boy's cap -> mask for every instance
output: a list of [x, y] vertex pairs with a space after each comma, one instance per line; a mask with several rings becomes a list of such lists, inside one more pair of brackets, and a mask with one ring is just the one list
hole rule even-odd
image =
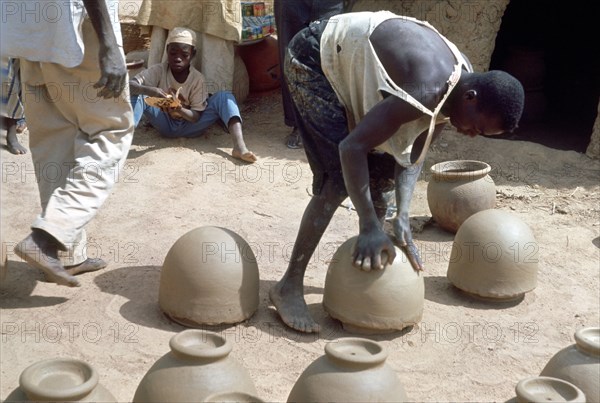
[[185, 28], [177, 27], [170, 30], [166, 41], [166, 45], [169, 45], [171, 43], [180, 43], [190, 45], [196, 47], [196, 34], [192, 30]]

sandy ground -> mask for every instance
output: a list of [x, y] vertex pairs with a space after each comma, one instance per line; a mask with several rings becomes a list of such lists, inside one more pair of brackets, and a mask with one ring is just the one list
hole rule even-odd
[[[38, 360], [59, 356], [77, 357], [91, 363], [99, 372], [101, 382], [121, 401], [130, 401], [141, 378], [151, 365], [168, 350], [169, 338], [185, 328], [169, 321], [160, 311], [157, 302], [161, 265], [170, 246], [187, 231], [203, 225], [219, 225], [237, 232], [252, 245], [260, 266], [260, 307], [252, 319], [232, 327], [213, 328], [233, 343], [233, 356], [249, 370], [262, 400], [285, 401], [298, 375], [322, 353], [327, 341], [351, 335], [324, 313], [321, 304], [327, 263], [337, 245], [358, 232], [356, 212], [340, 207], [307, 270], [306, 291], [309, 308], [323, 328], [321, 335], [301, 335], [284, 327], [267, 299], [268, 290], [284, 273], [304, 207], [309, 199], [311, 176], [303, 151], [286, 149], [283, 142], [288, 130], [282, 123], [278, 91], [251, 96], [243, 107], [246, 143], [261, 159], [252, 167], [230, 159], [231, 139], [218, 128], [211, 129], [207, 137], [188, 140], [159, 139], [153, 129], [139, 128], [127, 164], [111, 197], [88, 227], [90, 255], [102, 257], [110, 263], [108, 269], [80, 276], [82, 288], [67, 288], [44, 282], [42, 274], [12, 255], [12, 247], [30, 231], [28, 227], [38, 212], [38, 198], [30, 156], [14, 156], [2, 148], [2, 245], [9, 254], [9, 272], [0, 289], [1, 321], [1, 362], [0, 395], [3, 399], [17, 386], [20, 371]], [[427, 157], [426, 165], [453, 159], [476, 159], [491, 163], [498, 194], [497, 208], [514, 213], [531, 227], [539, 245], [539, 285], [520, 302], [510, 304], [494, 304], [473, 300], [455, 289], [446, 278], [452, 235], [431, 224], [413, 233], [425, 263], [425, 308], [422, 322], [409, 332], [373, 337], [389, 350], [388, 364], [396, 371], [410, 398], [415, 401], [504, 401], [514, 396], [514, 387], [520, 379], [538, 374], [553, 353], [573, 342], [573, 332], [583, 327], [600, 325], [600, 239], [600, 163], [580, 154], [550, 149], [533, 143], [481, 138], [471, 139], [448, 129]], [[426, 198], [427, 173], [419, 180], [410, 211], [417, 225], [430, 216]]]

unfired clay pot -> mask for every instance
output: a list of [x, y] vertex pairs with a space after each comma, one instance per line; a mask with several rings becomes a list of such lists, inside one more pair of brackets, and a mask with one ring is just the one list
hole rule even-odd
[[295, 383], [288, 397], [288, 402], [402, 402], [407, 400], [407, 396], [395, 372], [385, 362], [388, 354], [381, 344], [367, 339], [357, 338], [343, 338], [328, 343], [325, 347], [325, 355], [318, 358], [305, 369]]
[[537, 403], [560, 402], [585, 403], [586, 398], [583, 392], [573, 384], [560, 379], [549, 377], [544, 377], [540, 376], [523, 379], [517, 385], [515, 389], [516, 395], [516, 401], [519, 403]]
[[354, 333], [367, 334], [393, 332], [418, 323], [422, 319], [424, 300], [424, 279], [422, 273], [414, 270], [402, 250], [396, 247], [396, 257], [393, 263], [382, 270], [364, 271], [353, 266], [351, 251], [358, 237], [353, 237], [342, 244], [335, 253], [329, 266], [325, 282], [323, 301], [324, 308], [332, 317], [341, 321], [345, 329]]
[[235, 391], [256, 395], [256, 389], [248, 373], [230, 354], [232, 346], [226, 339], [216, 333], [193, 329], [188, 329], [177, 334], [171, 338], [170, 345], [171, 351], [160, 358], [155, 363], [147, 372], [140, 382], [133, 398], [133, 402], [180, 402], [203, 401], [213, 394]]
[[569, 346], [556, 353], [549, 361], [541, 372], [541, 376], [548, 376], [562, 379], [574, 384], [582, 390], [586, 396], [588, 402], [600, 402], [600, 327], [590, 327], [578, 330], [575, 334], [575, 344]]
[[98, 402], [116, 402], [116, 398], [105, 388], [99, 382], [99, 375], [93, 367], [84, 361], [70, 358], [56, 358], [41, 361], [29, 366], [21, 373], [19, 381], [20, 386], [7, 397], [6, 402], [31, 401]]
[[205, 226], [190, 231], [177, 240], [167, 254], [161, 272], [159, 292], [159, 304], [164, 313], [176, 322], [189, 327], [198, 327], [202, 325], [210, 325], [236, 323], [251, 317], [258, 307], [259, 301], [259, 275], [257, 261], [249, 245], [236, 233], [228, 229], [211, 226]]
[[519, 218], [515, 215], [501, 210], [490, 209], [474, 214], [463, 223], [455, 237], [449, 261], [447, 276], [450, 282], [460, 289], [476, 296], [492, 300], [509, 300], [518, 299], [536, 287], [537, 283], [538, 261], [538, 245], [529, 227]]
[[486, 163], [478, 161], [464, 160], [443, 162], [433, 165], [430, 169], [432, 176], [427, 188], [427, 197], [430, 210], [435, 221], [443, 228], [450, 232], [455, 233], [463, 222], [472, 215], [480, 211], [495, 208], [496, 194], [494, 181], [488, 174], [492, 168]]
[[260, 403], [264, 402], [264, 401], [252, 395], [246, 393], [240, 392], [226, 392], [214, 394], [206, 398], [203, 402], [223, 403], [227, 402], [246, 403]]

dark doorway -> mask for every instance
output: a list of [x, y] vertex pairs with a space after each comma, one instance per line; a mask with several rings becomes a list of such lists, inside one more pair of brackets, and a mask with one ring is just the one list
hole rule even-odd
[[512, 133], [504, 134], [502, 138], [532, 141], [554, 148], [584, 152], [589, 144], [600, 96], [600, 49], [597, 19], [600, 15], [600, 1], [572, 0], [568, 2], [525, 0], [511, 0], [502, 19], [489, 69], [507, 70], [521, 81], [526, 91], [525, 110], [519, 128]]

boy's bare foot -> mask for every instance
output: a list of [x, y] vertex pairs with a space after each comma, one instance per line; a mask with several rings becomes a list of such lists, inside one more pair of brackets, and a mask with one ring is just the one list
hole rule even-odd
[[257, 158], [253, 152], [247, 151], [242, 153], [241, 151], [234, 149], [232, 152], [232, 156], [235, 158], [240, 159], [246, 162], [253, 163], [257, 161]]
[[33, 267], [40, 269], [45, 273], [47, 279], [58, 284], [73, 287], [77, 287], [81, 285], [78, 280], [67, 272], [57, 257], [57, 247], [53, 245], [49, 239], [49, 235], [45, 236], [36, 230], [15, 246], [14, 250], [17, 255]]
[[301, 332], [309, 333], [320, 332], [320, 327], [313, 319], [310, 314], [302, 293], [302, 288], [300, 288], [300, 293], [296, 292], [287, 293], [283, 291], [284, 287], [281, 283], [278, 283], [270, 289], [269, 294], [270, 299], [284, 323], [290, 327]]
[[10, 129], [7, 135], [7, 147], [9, 151], [13, 154], [19, 155], [27, 153], [27, 149], [20, 144], [14, 131]]
[[87, 258], [85, 261], [79, 264], [71, 266], [64, 266], [67, 273], [73, 276], [88, 272], [98, 271], [106, 267], [107, 263], [103, 259], [97, 258]]

